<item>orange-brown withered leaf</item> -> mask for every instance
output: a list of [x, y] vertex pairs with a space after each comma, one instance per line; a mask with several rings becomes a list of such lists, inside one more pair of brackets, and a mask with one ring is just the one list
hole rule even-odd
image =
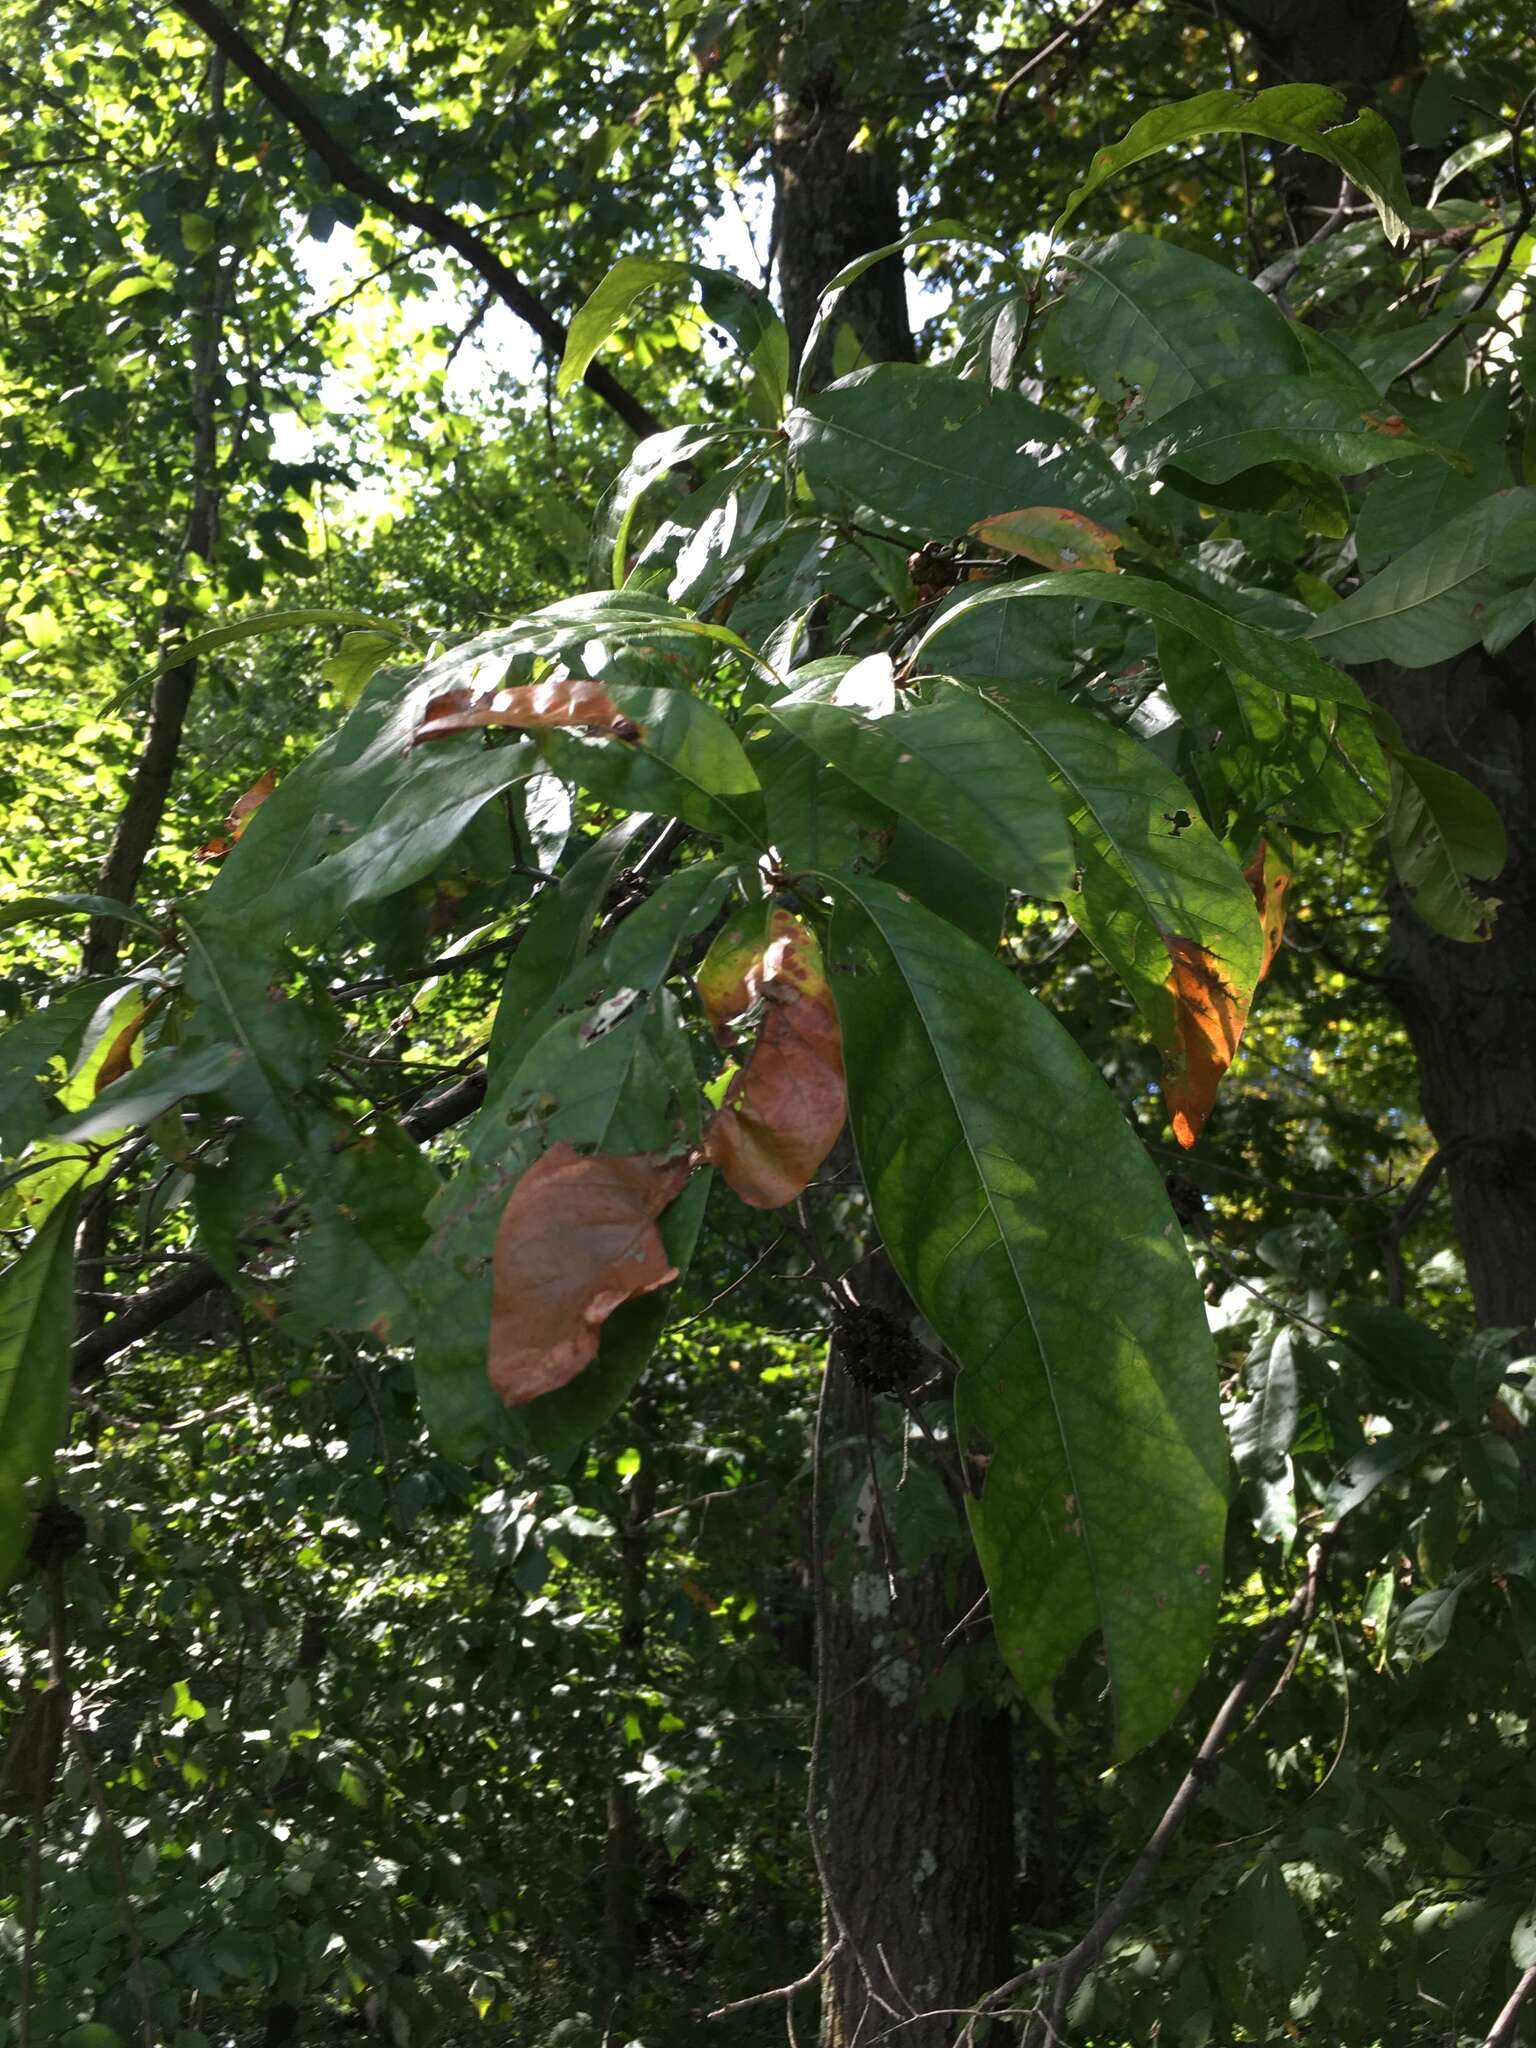
[[690, 1161], [660, 1153], [583, 1155], [561, 1139], [522, 1176], [503, 1211], [495, 1245], [488, 1373], [492, 1386], [507, 1406], [520, 1406], [573, 1380], [596, 1355], [603, 1321], [623, 1302], [666, 1285], [678, 1276], [664, 1248], [656, 1220], [688, 1181]]
[[235, 800], [227, 816], [228, 836], [215, 836], [197, 850], [195, 858], [203, 862], [223, 858], [243, 835], [253, 815], [272, 793], [277, 783], [274, 771], [266, 771]]
[[1176, 1005], [1174, 1040], [1164, 1051], [1164, 1095], [1176, 1139], [1186, 1150], [1194, 1144], [1213, 1105], [1221, 1078], [1234, 1058], [1248, 1013], [1248, 1003], [1227, 981], [1211, 954], [1195, 941], [1180, 936], [1164, 934], [1171, 964], [1167, 985]]
[[744, 961], [741, 940], [734, 941], [731, 958], [734, 979], [723, 972], [715, 990], [718, 1012], [705, 997], [716, 1026], [760, 1000], [765, 1008], [755, 1046], [732, 1082], [706, 1134], [704, 1154], [742, 1200], [757, 1208], [778, 1208], [799, 1197], [835, 1143], [847, 1116], [840, 1029], [815, 935], [788, 911], [774, 910], [767, 921], [767, 940], [754, 961]]
[[558, 680], [502, 688], [489, 693], [458, 685], [430, 699], [412, 743], [417, 744], [467, 730], [491, 726], [535, 730], [576, 726], [588, 728], [631, 743], [641, 737], [641, 728], [619, 710], [602, 681], [569, 676]]

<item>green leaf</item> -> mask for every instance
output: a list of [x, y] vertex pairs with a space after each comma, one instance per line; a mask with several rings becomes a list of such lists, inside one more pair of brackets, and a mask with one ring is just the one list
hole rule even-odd
[[1249, 1397], [1238, 1410], [1232, 1428], [1233, 1463], [1244, 1475], [1273, 1476], [1283, 1470], [1296, 1435], [1299, 1418], [1299, 1393], [1296, 1363], [1296, 1341], [1290, 1328], [1278, 1329], [1264, 1348], [1255, 1346], [1245, 1366], [1244, 1379]]
[[899, 823], [878, 873], [882, 882], [908, 895], [951, 924], [990, 954], [997, 951], [1007, 906], [1007, 890], [951, 846], [929, 835], [908, 819]]
[[629, 541], [635, 515], [647, 490], [670, 473], [693, 462], [697, 456], [746, 432], [757, 433], [761, 430], [707, 429], [683, 426], [644, 438], [633, 448], [628, 462], [605, 494], [593, 529], [592, 574], [607, 575], [616, 590], [626, 582]]
[[1425, 667], [1461, 652], [1482, 639], [1486, 612], [1494, 602], [1536, 576], [1536, 489], [1520, 487], [1498, 492], [1450, 520], [1442, 529], [1398, 556], [1344, 600], [1321, 615], [1308, 630], [1307, 639], [1331, 658], [1353, 664], [1385, 659], [1410, 670]]
[[86, 1029], [116, 984], [105, 980], [92, 980], [53, 989], [46, 1005], [32, 1011], [0, 1037], [0, 1154], [13, 1157], [44, 1132], [48, 1117], [48, 1103], [39, 1078], [56, 1058], [71, 1056]]
[[75, 1143], [147, 1124], [175, 1102], [191, 1095], [222, 1092], [231, 1082], [246, 1056], [240, 1048], [229, 1045], [211, 1045], [195, 1052], [168, 1047], [152, 1052], [120, 1079], [97, 1094], [90, 1105], [49, 1129], [50, 1140]]
[[399, 646], [399, 634], [375, 627], [344, 633], [338, 651], [320, 664], [320, 675], [334, 689], [341, 704], [349, 710], [355, 705], [365, 684]]
[[772, 708], [772, 716], [843, 774], [896, 813], [953, 848], [1005, 886], [1053, 900], [1066, 894], [1073, 868], [1072, 840], [1060, 802], [1036, 750], [1004, 718], [960, 686], [946, 685], [932, 703], [899, 708], [886, 718], [872, 717], [845, 703], [788, 700]]
[[25, 1548], [29, 1523], [29, 1486], [46, 1475], [67, 1424], [72, 1315], [73, 1243], [79, 1200], [72, 1195], [58, 1203], [22, 1253], [0, 1278], [0, 1587], [9, 1583]]
[[762, 823], [758, 780], [731, 727], [716, 709], [685, 691], [609, 683], [608, 693], [619, 710], [641, 730], [635, 743], [554, 733], [540, 735], [539, 748], [554, 771], [615, 807], [676, 815], [704, 830], [761, 843]]
[[[932, 623], [917, 646], [920, 658], [960, 619], [990, 604], [1037, 598], [1069, 597], [1124, 606], [1156, 622], [1179, 627], [1218, 656], [1227, 665], [1284, 694], [1352, 705], [1365, 703], [1357, 684], [1321, 659], [1304, 640], [1285, 640], [1264, 628], [1237, 619], [1181, 589], [1140, 576], [1094, 571], [1065, 571], [1010, 582], [978, 592]], [[1325, 620], [1336, 616], [1342, 605], [1317, 622], [1311, 636], [1318, 639]]]
[[1461, 458], [1461, 467], [1430, 456], [1414, 458], [1373, 483], [1360, 503], [1356, 525], [1356, 549], [1362, 572], [1375, 572], [1391, 558], [1443, 528], [1449, 520], [1511, 482], [1506, 440], [1511, 415], [1508, 389], [1479, 387], [1410, 416], [1433, 422], [1434, 437], [1439, 446]]
[[943, 540], [957, 536], [983, 518], [1033, 506], [1065, 507], [1114, 526], [1130, 509], [1128, 490], [1102, 449], [1087, 440], [1076, 423], [1021, 396], [920, 365], [887, 363], [856, 371], [792, 412], [785, 424], [795, 455], [814, 493], [834, 512], [869, 507], [905, 533]]
[[1517, 1919], [1510, 1935], [1510, 1957], [1516, 1968], [1526, 1971], [1536, 1967], [1536, 1900]]
[[851, 260], [824, 287], [802, 352], [800, 368], [800, 390], [804, 389], [805, 380], [819, 354], [823, 336], [847, 289], [876, 264], [914, 247], [945, 246], [959, 243], [996, 252], [996, 244], [961, 222], [941, 219], [912, 228], [907, 234]]
[[1415, 212], [1404, 185], [1396, 139], [1386, 120], [1369, 108], [1347, 120], [1348, 106], [1343, 94], [1321, 86], [1288, 83], [1251, 95], [1234, 90], [1215, 90], [1154, 110], [1138, 119], [1120, 142], [1096, 152], [1085, 179], [1065, 205], [1053, 231], [1058, 235], [1093, 193], [1122, 170], [1162, 150], [1211, 134], [1238, 133], [1259, 136], [1319, 155], [1333, 163], [1374, 202], [1385, 234], [1395, 242], [1407, 239]]
[[1468, 170], [1509, 149], [1511, 140], [1507, 130], [1499, 129], [1475, 138], [1452, 153], [1442, 165], [1431, 188], [1428, 205], [1433, 210], [1448, 186]]
[[1256, 983], [1262, 951], [1262, 933], [1251, 889], [1236, 861], [1205, 823], [1191, 794], [1148, 746], [1086, 708], [1028, 686], [1008, 692], [1002, 708], [1034, 744], [1060, 781], [1078, 851], [1081, 884], [1065, 898], [1065, 907], [1125, 982], [1157, 1043], [1167, 1047], [1175, 1030], [1175, 1004], [1167, 986], [1170, 964], [1164, 933], [1196, 941], [1213, 959], [1239, 996], [1250, 994]]
[[1257, 377], [1304, 374], [1308, 359], [1294, 327], [1265, 294], [1227, 268], [1170, 241], [1123, 232], [1098, 245], [1061, 254], [1078, 274], [1051, 320], [1051, 335], [1076, 372], [1092, 379], [1103, 397], [1119, 403], [1129, 387], [1140, 387], [1143, 417], [1155, 421], [1197, 394], [1231, 380], [1237, 367]]
[[312, 626], [336, 625], [369, 629], [387, 634], [397, 643], [407, 637], [405, 629], [390, 619], [348, 609], [316, 608], [277, 611], [231, 622], [183, 640], [166, 650], [144, 681], [222, 647], [264, 634], [290, 631]]
[[0, 907], [0, 929], [23, 923], [53, 923], [79, 916], [118, 920], [154, 933], [158, 929], [151, 921], [128, 905], [117, 900], [90, 894], [48, 893], [18, 898]]
[[1401, 417], [1387, 409], [1362, 408], [1356, 385], [1323, 376], [1247, 376], [1212, 387], [1163, 413], [1156, 424], [1132, 435], [1124, 444], [1127, 474], [1166, 472], [1171, 468], [1202, 483], [1217, 484], [1266, 463], [1292, 461], [1332, 476], [1351, 476], [1403, 457], [1435, 451], [1407, 429]]
[[882, 847], [895, 824], [894, 815], [782, 726], [765, 718], [750, 722], [743, 746], [763, 786], [767, 837], [786, 867], [793, 871], [842, 868], [856, 861], [877, 865]]
[[1416, 914], [1435, 931], [1450, 939], [1472, 943], [1489, 937], [1499, 902], [1479, 893], [1471, 884], [1494, 879], [1503, 868], [1508, 850], [1503, 822], [1491, 800], [1465, 778], [1437, 764], [1399, 749], [1388, 753], [1393, 784], [1385, 825], [1393, 866]]
[[585, 953], [592, 930], [621, 862], [638, 833], [651, 821], [642, 813], [629, 818], [589, 846], [559, 880], [541, 892], [505, 976], [493, 1024], [488, 1059], [491, 1076], [504, 1068], [513, 1069], [554, 1021], [561, 992]]
[[683, 261], [630, 255], [615, 264], [572, 319], [555, 389], [561, 396], [582, 379], [599, 350], [626, 321], [638, 301], [656, 286], [689, 280], [699, 283], [705, 314], [732, 334], [758, 377], [764, 396], [766, 417], [775, 420], [781, 415], [788, 387], [789, 349], [787, 333], [765, 294], [729, 272]]
[[961, 1363], [956, 1420], [961, 1445], [988, 1447], [985, 1488], [970, 1517], [991, 1594], [997, 1644], [1029, 1697], [1048, 1717], [1052, 1682], [1088, 1631], [1101, 1629], [1120, 1758], [1148, 1743], [1177, 1715], [1202, 1666], [1214, 1624], [1224, 1542], [1226, 1458], [1204, 1305], [1159, 1177], [1093, 1067], [1016, 978], [945, 923], [876, 882], [842, 879], [831, 931], [832, 979], [844, 1031], [854, 1137], [882, 1238], [913, 1299]]

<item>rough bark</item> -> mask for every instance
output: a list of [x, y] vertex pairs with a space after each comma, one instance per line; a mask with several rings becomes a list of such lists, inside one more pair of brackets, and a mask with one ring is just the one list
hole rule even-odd
[[1410, 71], [1419, 61], [1417, 33], [1407, 0], [1300, 0], [1229, 0], [1228, 13], [1253, 41], [1268, 83], [1295, 81], [1343, 86], [1372, 84]]
[[1421, 1105], [1444, 1160], [1456, 1227], [1480, 1319], [1493, 1327], [1536, 1325], [1536, 702], [1529, 687], [1534, 649], [1528, 637], [1496, 661], [1477, 651], [1431, 669], [1377, 673], [1372, 685], [1397, 719], [1409, 748], [1479, 785], [1500, 809], [1508, 837], [1510, 858], [1491, 891], [1501, 902], [1491, 939], [1468, 945], [1440, 938], [1399, 899], [1394, 904], [1388, 955], [1389, 989], [1403, 1016], [1417, 1058]]
[[[870, 1445], [901, 1411], [854, 1383], [835, 1356], [823, 1429], [828, 1454], [822, 1491], [830, 1505], [859, 1500], [853, 1526], [838, 1555], [826, 1555], [841, 1516], [828, 1517], [821, 1637], [825, 1676], [820, 1748], [821, 1826], [828, 1946], [843, 1932], [847, 1940], [823, 1981], [822, 2048], [851, 2048], [900, 2024], [899, 2040], [912, 2048], [948, 2048], [958, 2024], [938, 2012], [972, 2004], [1007, 1975], [1014, 1865], [1010, 1727], [1007, 1717], [964, 1702], [949, 1713], [920, 1711], [920, 1697], [944, 1660], [947, 1643], [983, 1590], [965, 1530], [915, 1572], [900, 1569], [885, 1520], [900, 1518], [902, 1502], [877, 1493], [870, 1475]], [[907, 1324], [913, 1310], [882, 1261], [860, 1276], [858, 1292]]]
[[[825, 73], [794, 93], [781, 95], [776, 111], [773, 160], [775, 195], [774, 239], [783, 312], [790, 339], [793, 368], [797, 371], [822, 289], [849, 261], [896, 240], [902, 232], [896, 169], [878, 148], [857, 146], [863, 118], [842, 103], [835, 77]], [[839, 319], [851, 326], [865, 355], [875, 361], [914, 359], [901, 259], [891, 257], [872, 267], [844, 294]], [[828, 333], [808, 371], [813, 390], [831, 380], [833, 334]]]

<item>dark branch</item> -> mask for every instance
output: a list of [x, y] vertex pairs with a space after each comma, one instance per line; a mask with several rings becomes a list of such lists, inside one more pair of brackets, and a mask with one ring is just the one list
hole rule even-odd
[[[175, 0], [179, 11], [214, 44], [291, 126], [341, 186], [402, 223], [421, 231], [465, 260], [509, 308], [534, 331], [545, 349], [557, 360], [564, 353], [566, 327], [470, 226], [433, 204], [394, 187], [362, 165], [325, 126], [299, 92], [274, 70], [211, 0]], [[640, 436], [660, 432], [662, 423], [606, 369], [594, 362], [586, 371], [585, 382]]]

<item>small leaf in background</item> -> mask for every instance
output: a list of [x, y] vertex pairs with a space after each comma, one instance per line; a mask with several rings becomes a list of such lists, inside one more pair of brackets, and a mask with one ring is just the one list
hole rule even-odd
[[1393, 789], [1386, 819], [1388, 844], [1395, 871], [1417, 916], [1442, 936], [1464, 942], [1485, 941], [1491, 934], [1500, 899], [1482, 895], [1472, 883], [1494, 879], [1504, 867], [1507, 849], [1503, 821], [1490, 799], [1465, 778], [1435, 763], [1404, 751], [1389, 754]]
[[534, 730], [582, 725], [632, 743], [642, 737], [642, 729], [620, 711], [603, 682], [571, 676], [557, 681], [517, 686], [486, 692], [458, 685], [430, 699], [413, 740], [416, 744], [473, 729], [491, 726]]
[[365, 684], [399, 644], [398, 634], [378, 629], [361, 629], [344, 633], [338, 651], [320, 664], [320, 676], [332, 686], [340, 703], [349, 710], [355, 705]]
[[277, 784], [274, 771], [267, 771], [235, 800], [226, 818], [227, 836], [215, 836], [197, 850], [195, 858], [201, 862], [219, 859], [228, 853], [244, 834], [254, 814], [273, 792]]
[[990, 517], [974, 523], [969, 531], [985, 544], [1008, 554], [1024, 557], [1049, 570], [1089, 569], [1117, 573], [1116, 553], [1123, 544], [1123, 536], [1070, 509], [1044, 506], [1027, 508]]
[[1164, 1046], [1164, 1094], [1176, 1139], [1186, 1150], [1194, 1144], [1212, 1108], [1220, 1081], [1235, 1055], [1246, 1020], [1248, 1003], [1224, 976], [1211, 953], [1198, 942], [1167, 933], [1164, 940], [1172, 963], [1167, 986], [1175, 1001], [1175, 1035], [1172, 1043]]
[[561, 1139], [521, 1177], [503, 1213], [494, 1250], [492, 1313], [488, 1366], [489, 1381], [507, 1406], [520, 1406], [573, 1380], [596, 1355], [602, 1323], [624, 1302], [669, 1284], [678, 1275], [663, 1246], [656, 1219], [687, 1183], [690, 1161], [660, 1153], [583, 1155]]
[[771, 910], [756, 957], [746, 957], [736, 926], [727, 930], [735, 943], [723, 952], [705, 1009], [728, 1022], [762, 1001], [765, 1010], [755, 1048], [731, 1082], [706, 1134], [704, 1154], [743, 1201], [756, 1208], [778, 1208], [799, 1197], [835, 1143], [847, 1116], [840, 1032], [818, 944], [811, 931], [785, 910]]

